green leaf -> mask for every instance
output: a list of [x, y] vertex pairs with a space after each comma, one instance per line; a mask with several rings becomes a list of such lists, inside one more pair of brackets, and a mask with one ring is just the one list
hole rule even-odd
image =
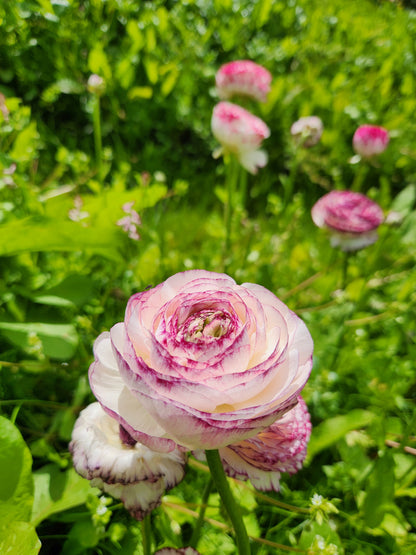
[[33, 297], [33, 300], [39, 303], [55, 306], [83, 306], [92, 297], [94, 289], [94, 283], [91, 277], [80, 275], [68, 275], [63, 281], [56, 286], [47, 290], [45, 290]]
[[[13, 521], [29, 521], [31, 513], [33, 500], [33, 482], [31, 470], [32, 464], [32, 458], [30, 452], [23, 439], [18, 429], [6, 418], [0, 416], [0, 477], [0, 521], [3, 525], [7, 525]], [[1, 554], [5, 552], [0, 549]]]
[[332, 445], [344, 437], [349, 431], [362, 428], [370, 424], [376, 417], [375, 413], [361, 409], [354, 409], [346, 415], [337, 416], [323, 422], [313, 429], [311, 438], [308, 446], [307, 465], [316, 454]]
[[0, 322], [0, 332], [13, 343], [26, 350], [30, 348], [31, 344], [31, 339], [34, 335], [41, 341], [44, 354], [49, 357], [60, 360], [66, 360], [72, 357], [76, 350], [78, 343], [78, 336], [75, 327], [70, 324], [53, 324], [40, 322], [34, 323]]
[[49, 464], [33, 473], [35, 487], [32, 517], [32, 521], [35, 526], [51, 515], [77, 506], [85, 503], [89, 493], [100, 490], [91, 489], [89, 481], [79, 476], [73, 468], [62, 472], [56, 464]]
[[11, 555], [18, 555], [22, 554], [27, 555], [35, 555], [40, 552], [41, 543], [36, 533], [35, 527], [31, 524], [26, 522], [10, 522], [7, 526], [3, 525], [0, 528], [0, 553]]
[[0, 226], [0, 232], [2, 239], [0, 246], [0, 256], [7, 256], [19, 254], [23, 252], [58, 251], [85, 251], [99, 254], [110, 259], [120, 261], [122, 257], [117, 250], [117, 227], [84, 227], [77, 222], [65, 221], [57, 221], [53, 219], [32, 217], [19, 220], [15, 220]]
[[397, 195], [393, 201], [390, 207], [390, 211], [396, 211], [405, 216], [411, 212], [415, 203], [416, 199], [416, 187], [414, 184], [410, 184]]
[[112, 73], [111, 68], [106, 55], [103, 49], [100, 45], [96, 45], [89, 53], [88, 62], [88, 66], [91, 72], [99, 75], [103, 77], [106, 81], [110, 81]]
[[23, 162], [32, 160], [36, 149], [39, 136], [37, 129], [36, 123], [37, 122], [33, 121], [23, 130], [18, 134], [14, 142], [13, 147], [9, 155], [13, 160]]
[[386, 508], [394, 504], [394, 460], [389, 450], [385, 452], [382, 457], [376, 460], [373, 471], [370, 475], [367, 483], [366, 494], [363, 505], [364, 518], [365, 522], [370, 528], [374, 528], [380, 525], [386, 513]]

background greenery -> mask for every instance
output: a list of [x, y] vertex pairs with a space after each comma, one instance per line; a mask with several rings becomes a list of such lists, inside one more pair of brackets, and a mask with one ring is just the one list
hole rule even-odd
[[[270, 543], [253, 542], [253, 554], [281, 553], [412, 554], [416, 551], [415, 367], [416, 241], [415, 181], [416, 167], [416, 13], [411, 6], [389, 1], [294, 0], [147, 2], [123, 0], [1, 0], [0, 5], [0, 335], [1, 357], [0, 552], [11, 546], [15, 554], [141, 553], [141, 530], [118, 503], [103, 496], [73, 472], [67, 446], [78, 411], [93, 400], [86, 377], [95, 337], [122, 319], [128, 296], [179, 271], [194, 268], [228, 272], [239, 282], [257, 282], [272, 290], [306, 321], [315, 342], [315, 368], [303, 393], [315, 425], [304, 470], [294, 477], [283, 476], [281, 492], [263, 497], [247, 485], [233, 484], [244, 510], [249, 533]], [[210, 118], [216, 99], [214, 76], [221, 63], [247, 57], [269, 68], [274, 78], [267, 104], [250, 106], [271, 128], [268, 167], [248, 179], [248, 204], [235, 210], [231, 251], [223, 253], [224, 168], [211, 154], [217, 145], [210, 132]], [[392, 224], [382, 226], [378, 243], [349, 257], [330, 248], [327, 236], [311, 223], [310, 208], [317, 199], [332, 188], [361, 190], [380, 203]], [[207, 473], [192, 459], [184, 482], [170, 492], [153, 515], [154, 547], [187, 545], [193, 527]], [[216, 493], [211, 494], [199, 548], [202, 554], [235, 553], [235, 546]], [[391, 144], [374, 166], [356, 160], [350, 143], [357, 126], [366, 123], [382, 125], [390, 131]], [[325, 128], [321, 143], [308, 151], [296, 151], [290, 137], [290, 124], [300, 117], [314, 114], [322, 118]], [[116, 224], [129, 200], [142, 217], [141, 241], [132, 241]], [[86, 86], [91, 72], [103, 77], [106, 88], [99, 100]], [[98, 107], [101, 115], [102, 151], [97, 160], [96, 145]], [[69, 218], [69, 212], [78, 206], [78, 221]]]

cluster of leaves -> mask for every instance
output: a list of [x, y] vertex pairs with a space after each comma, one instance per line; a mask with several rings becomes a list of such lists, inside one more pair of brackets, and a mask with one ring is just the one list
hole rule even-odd
[[[278, 553], [280, 544], [308, 553], [413, 554], [416, 546], [415, 378], [416, 198], [415, 50], [416, 13], [391, 2], [292, 1], [207, 0], [136, 2], [125, 0], [19, 0], [0, 8], [0, 59], [0, 343], [1, 449], [0, 460], [0, 552], [22, 553], [45, 553], [141, 553], [142, 530], [121, 507], [74, 473], [67, 448], [73, 424], [81, 408], [93, 400], [86, 378], [94, 337], [122, 319], [128, 295], [187, 268], [227, 271], [240, 282], [257, 282], [272, 290], [305, 320], [315, 341], [315, 368], [304, 393], [315, 425], [304, 470], [296, 476], [283, 478], [280, 494], [260, 495], [249, 486], [232, 483], [244, 511], [255, 554]], [[230, 253], [221, 250], [225, 235], [221, 209], [225, 199], [222, 166], [210, 156], [215, 145], [208, 124], [215, 101], [214, 76], [221, 62], [250, 57], [273, 72], [273, 85], [268, 102], [258, 111], [273, 131], [266, 144], [270, 165], [248, 181], [248, 204], [235, 207]], [[395, 225], [381, 227], [379, 242], [351, 257], [330, 249], [326, 236], [313, 226], [310, 215], [311, 204], [328, 189], [352, 187], [366, 192], [395, 216]], [[192, 460], [185, 480], [166, 497], [153, 518], [154, 546], [187, 544], [194, 526], [207, 474]], [[387, 127], [392, 141], [376, 166], [355, 162], [350, 140], [357, 125], [371, 122]], [[199, 550], [205, 554], [236, 552], [217, 492], [210, 495]], [[326, 125], [321, 144], [308, 151], [296, 151], [289, 137], [289, 126], [297, 117], [318, 114]], [[141, 216], [140, 241], [134, 242], [117, 224], [128, 201]], [[101, 127], [93, 118], [98, 99], [86, 86], [91, 72], [102, 76], [106, 87], [99, 101]], [[103, 145], [98, 166], [96, 134], [100, 133]], [[283, 200], [294, 184], [292, 198]]]

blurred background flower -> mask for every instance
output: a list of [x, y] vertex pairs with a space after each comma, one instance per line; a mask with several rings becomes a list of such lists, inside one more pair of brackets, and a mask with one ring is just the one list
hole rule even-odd
[[319, 142], [323, 132], [323, 124], [320, 118], [316, 116], [310, 116], [301, 118], [292, 124], [290, 132], [296, 143], [299, 146], [307, 148], [314, 146]]
[[371, 158], [380, 154], [386, 150], [390, 139], [388, 131], [383, 127], [371, 125], [361, 125], [355, 132], [353, 138], [353, 147], [356, 153], [365, 158]]
[[267, 153], [259, 148], [264, 140], [270, 136], [270, 131], [267, 125], [262, 120], [243, 108], [235, 104], [223, 101], [217, 104], [214, 108], [211, 123], [212, 131], [215, 137], [221, 144], [223, 153], [231, 153], [235, 155], [242, 166], [248, 171], [253, 174], [257, 173], [258, 168], [264, 167], [267, 163]]
[[261, 102], [265, 102], [270, 91], [270, 87], [272, 76], [270, 72], [264, 67], [249, 60], [236, 60], [223, 65], [216, 74], [216, 86], [218, 94], [221, 99], [229, 99], [235, 95], [247, 96], [253, 99]]
[[311, 211], [313, 221], [318, 227], [328, 229], [331, 235], [331, 245], [340, 248], [345, 251], [354, 251], [365, 247], [375, 242], [378, 238], [377, 229], [384, 219], [384, 215], [380, 206], [363, 194], [349, 191], [332, 191], [320, 198]]

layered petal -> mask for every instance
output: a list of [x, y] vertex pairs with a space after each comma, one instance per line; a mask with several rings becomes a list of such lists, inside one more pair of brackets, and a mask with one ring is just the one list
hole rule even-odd
[[255, 488], [263, 491], [272, 490], [278, 491], [281, 473], [295, 474], [301, 467], [306, 456], [307, 446], [311, 433], [310, 417], [305, 403], [299, 395], [297, 405], [266, 429], [255, 436], [242, 442], [220, 449], [220, 455], [227, 474], [232, 477], [244, 480], [250, 479]]

